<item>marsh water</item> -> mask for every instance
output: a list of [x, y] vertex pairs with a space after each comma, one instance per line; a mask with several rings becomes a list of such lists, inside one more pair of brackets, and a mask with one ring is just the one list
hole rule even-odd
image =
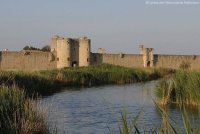
[[[155, 97], [154, 95], [156, 82], [139, 83], [137, 84], [121, 85], [114, 85], [102, 86], [87, 88], [68, 88], [64, 89], [60, 92], [50, 96], [46, 97], [41, 100], [41, 104], [48, 108], [48, 121], [51, 127], [57, 126], [57, 133], [62, 134], [73, 134], [104, 133], [119, 133], [119, 123], [121, 119], [121, 115], [123, 111], [126, 111], [128, 116], [128, 121], [132, 121], [138, 112], [142, 111], [137, 125], [143, 133], [147, 133], [152, 128], [158, 129], [161, 122], [161, 117], [153, 101]], [[167, 110], [173, 122], [177, 122], [180, 129], [181, 127], [181, 115], [179, 109], [171, 107]]]

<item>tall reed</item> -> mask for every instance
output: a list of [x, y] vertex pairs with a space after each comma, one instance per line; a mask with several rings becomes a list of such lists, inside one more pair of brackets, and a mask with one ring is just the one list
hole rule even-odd
[[2, 86], [0, 88], [0, 133], [3, 134], [45, 134], [49, 133], [47, 125], [45, 121], [44, 114], [46, 113], [39, 113], [36, 104], [35, 106], [33, 102], [30, 98], [29, 100], [26, 96], [26, 93], [22, 90], [15, 86], [10, 87]]
[[[139, 122], [139, 118], [141, 118], [142, 110], [138, 112], [136, 116], [131, 121], [127, 118], [128, 116], [127, 112], [126, 110], [122, 112], [121, 116], [121, 120], [118, 121], [118, 125], [119, 131], [120, 134], [139, 134], [143, 133], [154, 134], [183, 134], [181, 133], [190, 134], [198, 134], [200, 133], [200, 129], [199, 125], [195, 124], [196, 123], [191, 120], [191, 114], [187, 111], [186, 106], [187, 105], [179, 105], [180, 113], [182, 119], [177, 122], [172, 119], [172, 117], [170, 117], [167, 111], [167, 107], [163, 107], [159, 104], [155, 102], [155, 106], [161, 117], [161, 121], [160, 125], [156, 128], [149, 128], [149, 130], [145, 130], [138, 127], [140, 124], [140, 126], [143, 125]], [[153, 126], [153, 121], [152, 124]], [[181, 126], [182, 125], [184, 126]]]
[[24, 89], [29, 96], [40, 94], [41, 95], [48, 95], [56, 91], [53, 90], [58, 89], [64, 85], [64, 82], [56, 80], [48, 79], [48, 78], [41, 75], [37, 72], [24, 72], [4, 71], [0, 71], [0, 85], [10, 86], [14, 85], [13, 84], [18, 86], [20, 89]]
[[[171, 78], [161, 80], [158, 84], [156, 91], [156, 95], [161, 104], [176, 103], [177, 104], [185, 104], [193, 106], [199, 105], [200, 103], [200, 72], [195, 71], [183, 70], [179, 70], [174, 74], [173, 74]], [[163, 102], [164, 99], [164, 103]]]

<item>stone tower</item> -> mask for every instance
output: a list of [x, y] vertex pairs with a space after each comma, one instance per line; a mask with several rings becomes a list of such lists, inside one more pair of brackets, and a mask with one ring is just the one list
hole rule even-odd
[[70, 67], [71, 65], [71, 46], [70, 39], [66, 38], [58, 38], [57, 43], [57, 48], [56, 46], [57, 54], [57, 68], [59, 68]]
[[79, 38], [74, 39], [70, 38], [62, 38], [56, 35], [51, 38], [51, 52], [53, 52], [57, 58], [57, 68], [71, 67], [74, 66], [89, 66], [90, 64], [90, 39], [89, 39], [86, 37]]
[[152, 48], [144, 48], [144, 46], [142, 45], [139, 46], [140, 54], [144, 55], [143, 56], [143, 65], [145, 68], [148, 67], [154, 67], [154, 49]]
[[51, 39], [51, 52], [56, 52], [57, 50], [57, 41], [59, 37], [58, 35], [54, 35]]
[[86, 37], [81, 37], [83, 38], [79, 38], [79, 66], [89, 66], [90, 64], [90, 50], [91, 48], [90, 43], [90, 39], [89, 39]]

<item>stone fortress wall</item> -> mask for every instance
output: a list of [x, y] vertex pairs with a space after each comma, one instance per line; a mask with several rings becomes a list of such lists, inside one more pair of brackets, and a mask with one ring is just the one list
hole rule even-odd
[[106, 54], [104, 49], [103, 53], [102, 50], [101, 52], [102, 48], [99, 50], [97, 51], [100, 53], [93, 53], [91, 54], [92, 64], [96, 64], [105, 63], [123, 66], [128, 67], [148, 68], [147, 67], [163, 68], [178, 69], [182, 67], [188, 67], [189, 69], [196, 70], [200, 70], [200, 55], [168, 55], [158, 54], [154, 54], [154, 49], [152, 48], [144, 48], [143, 44], [139, 46], [140, 54], [125, 54], [121, 53], [117, 54]]
[[19, 52], [1, 51], [0, 54], [0, 70], [7, 70], [28, 71], [47, 70], [65, 68], [63, 67], [85, 66], [89, 66], [89, 65], [105, 63], [129, 67], [134, 68], [132, 67], [143, 68], [151, 67], [160, 68], [168, 68], [177, 69], [181, 67], [188, 67], [195, 70], [200, 69], [200, 55], [170, 55], [154, 54], [154, 48], [146, 48], [142, 45], [139, 46], [140, 54], [125, 54], [121, 53], [117, 54], [109, 54], [105, 52], [105, 49], [101, 48], [98, 49], [97, 53], [91, 53], [91, 41], [87, 37], [77, 38], [64, 38], [57, 36], [53, 36], [51, 39], [51, 52], [31, 51], [27, 50], [23, 50]]
[[136, 67], [137, 68], [143, 67], [143, 56], [139, 54], [121, 54], [123, 53], [117, 54], [109, 54], [103, 53], [105, 54], [99, 53], [91, 53], [91, 63], [94, 64], [98, 64], [105, 63], [110, 64], [123, 66], [132, 68]]
[[200, 55], [169, 55], [155, 54], [154, 57], [154, 67], [161, 68], [168, 68], [177, 69], [181, 67], [182, 66], [187, 66], [190, 68], [188, 69], [196, 70], [200, 70]]
[[54, 57], [53, 53], [44, 52], [32, 51], [25, 51], [15, 52], [3, 51], [1, 52], [0, 53], [0, 70], [10, 70], [23, 71], [40, 70], [48, 70], [56, 68], [55, 55]]

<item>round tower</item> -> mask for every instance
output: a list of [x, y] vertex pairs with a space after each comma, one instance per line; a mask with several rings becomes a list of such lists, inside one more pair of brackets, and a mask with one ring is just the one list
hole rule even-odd
[[59, 37], [58, 35], [54, 35], [51, 39], [51, 52], [56, 52], [57, 50], [57, 41]]
[[59, 68], [70, 67], [71, 65], [71, 46], [70, 39], [64, 38], [59, 38], [57, 41], [57, 68]]
[[86, 38], [88, 37], [82, 37], [84, 38], [79, 38], [79, 66], [89, 66], [90, 64], [90, 50], [91, 48], [90, 43], [90, 39]]

